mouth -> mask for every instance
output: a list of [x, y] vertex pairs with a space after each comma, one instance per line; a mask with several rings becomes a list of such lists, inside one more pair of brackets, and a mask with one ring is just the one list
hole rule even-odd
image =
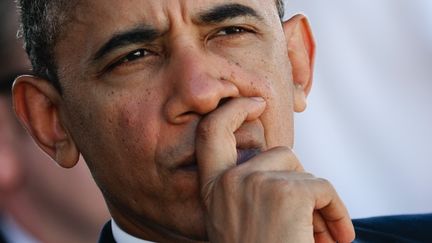
[[[237, 148], [237, 157], [236, 164], [237, 166], [247, 162], [249, 160], [260, 153], [261, 153], [261, 149], [257, 148], [248, 148], [250, 149]], [[187, 159], [186, 162], [182, 163], [183, 164], [178, 167], [179, 170], [186, 171], [198, 171], [198, 164], [197, 164], [195, 156], [191, 156], [192, 158]]]

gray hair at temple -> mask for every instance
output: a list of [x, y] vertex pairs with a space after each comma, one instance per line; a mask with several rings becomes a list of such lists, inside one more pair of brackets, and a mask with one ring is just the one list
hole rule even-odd
[[[54, 56], [54, 49], [56, 42], [60, 37], [62, 33], [62, 28], [71, 18], [70, 14], [78, 3], [78, 0], [18, 0], [18, 6], [21, 12], [21, 34], [24, 38], [26, 51], [31, 61], [34, 74], [48, 80], [61, 92], [61, 87], [58, 78], [56, 62]], [[284, 5], [283, 0], [275, 0], [278, 13], [282, 21], [284, 13]]]

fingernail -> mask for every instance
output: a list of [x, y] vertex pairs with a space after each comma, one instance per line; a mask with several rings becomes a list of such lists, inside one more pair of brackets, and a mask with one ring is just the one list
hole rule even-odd
[[264, 102], [265, 101], [263, 97], [249, 97], [252, 99], [258, 102]]

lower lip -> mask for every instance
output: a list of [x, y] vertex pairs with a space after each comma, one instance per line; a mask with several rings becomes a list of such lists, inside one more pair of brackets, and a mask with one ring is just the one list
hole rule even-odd
[[186, 171], [191, 171], [193, 172], [198, 171], [198, 167], [196, 163], [192, 163], [194, 164], [190, 164], [185, 166], [180, 167], [181, 170]]
[[237, 149], [237, 159], [236, 164], [238, 165], [242, 164], [246, 162], [252, 158], [257, 155], [261, 152], [260, 149]]
[[[236, 165], [238, 165], [242, 164], [246, 162], [252, 158], [257, 155], [261, 152], [260, 149], [237, 149], [237, 158]], [[186, 171], [198, 171], [198, 166], [195, 162], [194, 164], [192, 164], [184, 166], [181, 167], [181, 170]]]

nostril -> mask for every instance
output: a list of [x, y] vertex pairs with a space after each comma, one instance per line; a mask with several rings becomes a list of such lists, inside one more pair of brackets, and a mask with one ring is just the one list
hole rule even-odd
[[217, 107], [219, 107], [223, 105], [228, 102], [228, 101], [232, 99], [232, 97], [228, 97], [220, 99], [219, 103], [218, 103]]
[[182, 112], [181, 116], [189, 116], [196, 115], [196, 113], [192, 111], [188, 111], [183, 113]]
[[185, 112], [169, 120], [174, 124], [181, 124], [189, 122], [193, 120], [198, 116], [200, 115], [195, 112], [191, 111], [187, 111], [189, 112]]

